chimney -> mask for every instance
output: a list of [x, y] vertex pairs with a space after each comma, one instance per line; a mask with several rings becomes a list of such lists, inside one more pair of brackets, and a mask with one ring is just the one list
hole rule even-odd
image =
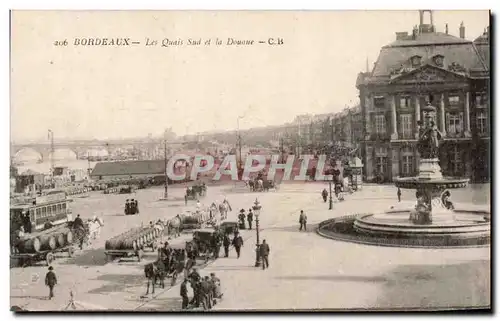
[[465, 27], [463, 21], [462, 21], [460, 25], [459, 31], [460, 37], [460, 38], [465, 39]]
[[445, 27], [445, 33], [448, 34], [449, 33], [448, 30], [448, 24], [446, 24]]
[[396, 40], [406, 40], [408, 37], [408, 32], [396, 32]]

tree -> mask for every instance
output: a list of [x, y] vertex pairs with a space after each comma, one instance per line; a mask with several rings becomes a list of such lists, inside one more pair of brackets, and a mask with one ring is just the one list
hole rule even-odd
[[11, 164], [10, 167], [10, 178], [16, 178], [18, 175], [18, 168]]

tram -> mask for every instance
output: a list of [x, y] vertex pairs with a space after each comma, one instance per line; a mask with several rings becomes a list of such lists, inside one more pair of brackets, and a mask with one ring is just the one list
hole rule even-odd
[[23, 226], [26, 232], [30, 232], [41, 231], [48, 225], [56, 226], [72, 220], [71, 210], [69, 204], [72, 200], [67, 198], [65, 192], [55, 192], [37, 197], [27, 202], [20, 204], [11, 205], [10, 212], [11, 229], [14, 231]]

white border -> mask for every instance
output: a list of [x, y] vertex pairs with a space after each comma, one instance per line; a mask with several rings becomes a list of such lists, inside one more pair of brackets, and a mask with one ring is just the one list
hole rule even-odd
[[[351, 1], [339, 1], [327, 3], [323, 1], [314, 0], [294, 1], [290, 0], [282, 2], [267, 0], [227, 1], [212, 1], [208, 3], [202, 0], [166, 1], [151, 1], [147, 0], [135, 1], [126, 0], [105, 2], [101, 0], [73, 1], [8, 1], [2, 1], [1, 22], [1, 47], [2, 75], [1, 98], [2, 103], [0, 122], [1, 138], [1, 147], [4, 152], [4, 156], [0, 157], [2, 171], [0, 171], [2, 191], [1, 195], [4, 207], [4, 216], [7, 216], [8, 196], [8, 183], [7, 169], [9, 165], [8, 153], [9, 149], [9, 71], [9, 14], [8, 9], [100, 9], [113, 10], [134, 9], [175, 9], [234, 10], [249, 9], [254, 10], [258, 9], [271, 10], [342, 10], [355, 9], [362, 10], [367, 9], [412, 10], [420, 8], [447, 10], [493, 9], [493, 13], [498, 13], [499, 2], [479, 0], [460, 2], [453, 1], [447, 2], [441, 2], [426, 0], [421, 0], [417, 2], [385, 1]], [[1, 278], [2, 284], [1, 313], [7, 320], [15, 317], [8, 311], [9, 303], [9, 270], [7, 264], [3, 262]], [[4, 253], [2, 257], [7, 258], [9, 253], [7, 236], [8, 236], [8, 224], [0, 224], [4, 238], [2, 245]], [[497, 117], [495, 121], [495, 128], [500, 128]], [[426, 314], [426, 320], [437, 318]], [[53, 318], [53, 316], [40, 316], [36, 318]], [[139, 319], [139, 316], [131, 316], [130, 319]], [[498, 43], [498, 36], [495, 36], [495, 43]], [[261, 316], [251, 316], [253, 320]], [[332, 316], [337, 319], [346, 317]], [[102, 318], [102, 316], [91, 316], [95, 318]], [[499, 150], [496, 143], [494, 149]], [[495, 87], [497, 93], [498, 82]], [[69, 319], [70, 315], [63, 317]], [[491, 59], [497, 59], [497, 55]], [[239, 316], [230, 316], [235, 318]]]

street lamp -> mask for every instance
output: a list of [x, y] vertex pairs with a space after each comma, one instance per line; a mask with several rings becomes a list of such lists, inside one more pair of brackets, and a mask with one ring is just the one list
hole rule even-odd
[[332, 180], [329, 180], [329, 210], [332, 210], [333, 208], [332, 190]]
[[252, 208], [255, 216], [256, 218], [256, 256], [255, 267], [259, 267], [261, 264], [260, 248], [259, 229], [259, 219], [261, 208], [262, 208], [257, 198], [256, 199]]

